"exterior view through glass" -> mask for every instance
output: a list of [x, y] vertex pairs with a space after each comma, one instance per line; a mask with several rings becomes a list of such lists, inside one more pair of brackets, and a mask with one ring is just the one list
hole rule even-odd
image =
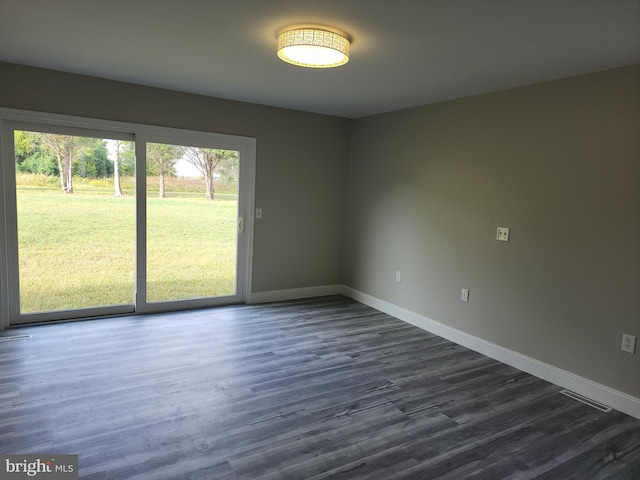
[[146, 143], [147, 233], [147, 302], [160, 302], [235, 295], [237, 287], [238, 189], [239, 155], [238, 151], [157, 143]]
[[20, 314], [108, 306], [134, 303], [135, 277], [135, 207], [133, 142], [89, 137], [16, 130], [14, 134], [15, 150]]

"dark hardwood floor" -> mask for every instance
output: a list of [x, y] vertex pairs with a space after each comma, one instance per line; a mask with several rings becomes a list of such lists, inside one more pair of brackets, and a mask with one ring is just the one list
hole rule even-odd
[[464, 348], [346, 298], [340, 296], [256, 306], [236, 306], [168, 314], [106, 319], [22, 328], [3, 332], [2, 336], [30, 334], [30, 339], [0, 342], [0, 453], [78, 454], [82, 479], [368, 479], [640, 479], [640, 421], [618, 412], [603, 413], [558, 393], [560, 388]]

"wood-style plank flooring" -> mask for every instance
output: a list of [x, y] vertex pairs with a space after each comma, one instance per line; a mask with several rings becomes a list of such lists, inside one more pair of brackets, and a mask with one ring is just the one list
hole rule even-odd
[[606, 414], [559, 394], [560, 388], [469, 350], [342, 296], [263, 305], [239, 306], [158, 315], [136, 316], [21, 328], [4, 332], [2, 336], [30, 334], [31, 339], [0, 342], [0, 453], [78, 454], [81, 479], [262, 479], [266, 480], [375, 479], [590, 479], [640, 480], [640, 421], [615, 411]]

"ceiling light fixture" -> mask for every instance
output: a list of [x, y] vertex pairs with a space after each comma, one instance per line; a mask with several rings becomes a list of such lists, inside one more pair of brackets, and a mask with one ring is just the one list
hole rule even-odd
[[349, 61], [350, 41], [346, 36], [321, 28], [307, 27], [289, 28], [278, 35], [277, 56], [284, 61], [298, 66], [314, 68], [330, 68], [344, 65]]

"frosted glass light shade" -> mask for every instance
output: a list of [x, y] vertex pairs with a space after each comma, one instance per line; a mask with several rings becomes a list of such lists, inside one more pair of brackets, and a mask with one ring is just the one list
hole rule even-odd
[[348, 39], [341, 35], [326, 30], [310, 28], [300, 28], [284, 31], [278, 37], [278, 44], [277, 53], [279, 58], [286, 62], [299, 66], [315, 68], [329, 68], [343, 65], [349, 61], [349, 55], [350, 43]]

